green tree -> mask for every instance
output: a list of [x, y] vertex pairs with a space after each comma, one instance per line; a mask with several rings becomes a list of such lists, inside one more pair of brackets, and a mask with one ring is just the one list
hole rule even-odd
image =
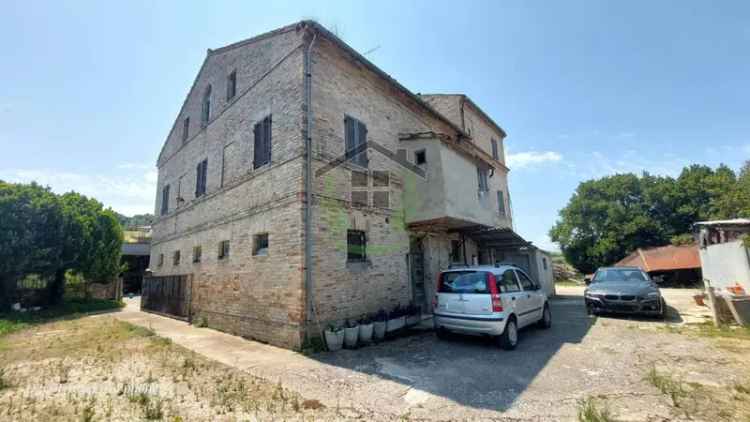
[[34, 184], [13, 184], [0, 181], [0, 310], [6, 310], [14, 299], [17, 280], [27, 274], [36, 274], [53, 281], [48, 284], [48, 299], [51, 304], [59, 303], [63, 297], [66, 271], [70, 270], [80, 274], [90, 281], [109, 281], [120, 273], [120, 255], [122, 240], [122, 230], [113, 211], [104, 209], [101, 203], [76, 193], [67, 193], [61, 196], [56, 195], [47, 188]]
[[646, 202], [646, 194], [642, 180], [633, 174], [621, 174], [583, 182], [578, 187], [568, 204], [560, 213], [560, 219], [550, 231], [551, 240], [558, 242], [567, 260], [580, 271], [586, 273], [593, 272], [597, 267], [610, 264], [620, 259], [636, 247], [662, 244], [668, 238], [664, 229], [651, 218], [652, 207]]
[[27, 185], [13, 184], [0, 181], [0, 310], [8, 309], [14, 299], [16, 283], [26, 274], [36, 273], [42, 276], [49, 276], [55, 272], [61, 261], [60, 243], [65, 235], [62, 226], [62, 216], [59, 202], [54, 194], [48, 189], [33, 183]]

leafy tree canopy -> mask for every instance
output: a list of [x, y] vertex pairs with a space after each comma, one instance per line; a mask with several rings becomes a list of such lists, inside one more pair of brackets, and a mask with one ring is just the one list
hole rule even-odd
[[677, 178], [655, 176], [645, 173], [640, 176], [632, 174], [620, 174], [582, 182], [578, 187], [565, 208], [560, 211], [560, 218], [550, 232], [552, 240], [558, 242], [567, 260], [581, 272], [590, 273], [600, 266], [611, 265], [639, 247], [657, 246], [667, 244], [674, 238], [684, 241], [684, 235], [690, 233], [691, 225], [697, 221], [750, 215], [750, 164], [746, 163], [738, 178], [729, 167], [723, 165], [714, 170], [708, 166], [694, 165], [685, 168]]
[[70, 270], [81, 274], [87, 279], [93, 281], [108, 281], [120, 274], [120, 258], [122, 239], [122, 230], [114, 212], [105, 208], [97, 201], [73, 192], [60, 195], [53, 194], [50, 189], [36, 184], [14, 184], [0, 181], [0, 288], [0, 310], [8, 307], [18, 280], [28, 273], [55, 279], [49, 286], [50, 303], [57, 303], [62, 299], [65, 271]]

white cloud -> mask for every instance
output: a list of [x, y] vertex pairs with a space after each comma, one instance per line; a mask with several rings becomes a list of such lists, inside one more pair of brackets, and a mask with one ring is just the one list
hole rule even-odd
[[156, 188], [157, 173], [156, 169], [132, 172], [120, 172], [120, 174], [94, 175], [48, 169], [9, 169], [0, 171], [0, 179], [10, 182], [27, 183], [34, 181], [42, 185], [49, 186], [55, 193], [62, 193], [74, 191], [96, 199], [120, 213], [127, 215], [146, 213], [153, 213]]
[[509, 153], [507, 156], [507, 160], [508, 165], [511, 169], [515, 168], [520, 169], [552, 162], [558, 162], [562, 160], [562, 155], [553, 151], [527, 151], [529, 152]]

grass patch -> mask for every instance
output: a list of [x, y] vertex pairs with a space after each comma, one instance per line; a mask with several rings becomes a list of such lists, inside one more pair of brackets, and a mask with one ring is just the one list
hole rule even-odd
[[595, 399], [590, 397], [583, 400], [579, 401], [577, 414], [579, 422], [614, 422], [615, 420], [611, 414], [610, 410], [606, 406], [600, 406]]
[[48, 322], [56, 319], [76, 317], [81, 314], [122, 308], [125, 304], [121, 301], [92, 299], [88, 300], [81, 300], [76, 299], [67, 301], [60, 305], [34, 312], [13, 312], [0, 314], [0, 337], [27, 328], [32, 325]]
[[267, 381], [207, 359], [158, 336], [151, 329], [134, 326], [107, 315], [88, 318], [61, 319], [33, 326], [1, 338], [0, 367], [6, 370], [0, 373], [0, 382], [13, 382], [12, 388], [4, 390], [0, 396], [0, 421], [10, 416], [14, 420], [152, 420], [175, 421], [206, 420], [362, 420], [359, 413], [343, 417], [336, 409], [328, 408], [318, 401], [310, 400], [284, 388], [282, 384]]
[[4, 368], [0, 368], [0, 391], [10, 387], [10, 383], [7, 379]]
[[689, 394], [685, 389], [684, 384], [681, 379], [677, 379], [671, 374], [659, 373], [653, 365], [645, 377], [646, 381], [660, 390], [662, 394], [669, 396], [674, 407], [680, 407], [681, 400]]
[[734, 326], [725, 326], [717, 327], [711, 322], [704, 322], [700, 323], [679, 326], [667, 325], [661, 328], [663, 330], [671, 333], [680, 334], [692, 334], [704, 337], [721, 338], [727, 338], [743, 340], [750, 340], [750, 327]]

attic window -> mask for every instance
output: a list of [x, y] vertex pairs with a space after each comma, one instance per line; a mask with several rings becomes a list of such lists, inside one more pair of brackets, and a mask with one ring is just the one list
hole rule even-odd
[[182, 138], [182, 142], [184, 143], [188, 140], [189, 134], [190, 117], [186, 117], [184, 120], [183, 125]]
[[417, 165], [421, 165], [426, 164], [426, 152], [424, 149], [420, 149], [422, 150], [415, 151], [415, 162]]
[[201, 123], [203, 127], [207, 126], [210, 118], [211, 98], [211, 93], [212, 89], [211, 85], [208, 85], [204, 93], [202, 104]]
[[228, 75], [227, 80], [227, 101], [229, 101], [235, 97], [236, 93], [236, 86], [237, 78], [236, 71], [233, 71]]

